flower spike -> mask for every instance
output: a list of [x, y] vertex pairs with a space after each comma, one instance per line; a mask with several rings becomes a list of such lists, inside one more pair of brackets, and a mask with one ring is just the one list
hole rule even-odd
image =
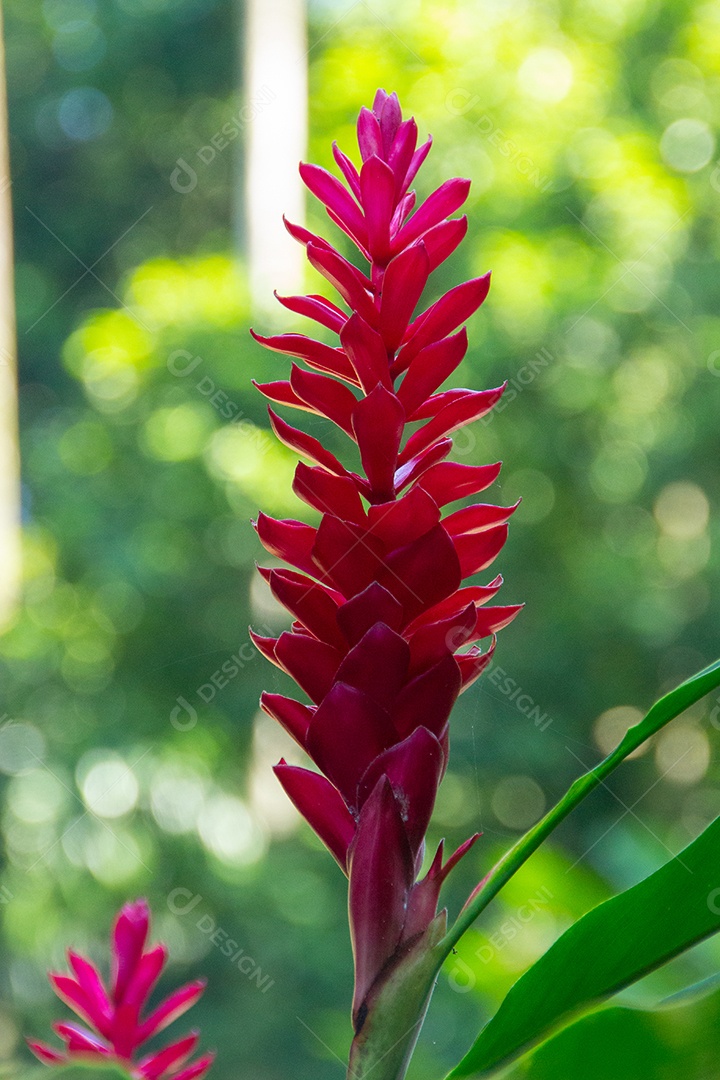
[[89, 1027], [73, 1022], [59, 1022], [52, 1026], [65, 1044], [63, 1051], [27, 1038], [28, 1046], [40, 1061], [48, 1065], [100, 1062], [117, 1065], [133, 1080], [202, 1080], [212, 1065], [214, 1054], [208, 1053], [188, 1064], [200, 1037], [196, 1031], [139, 1059], [136, 1054], [144, 1044], [192, 1007], [203, 993], [206, 983], [204, 979], [194, 981], [173, 992], [147, 1016], [143, 1016], [148, 999], [167, 959], [167, 952], [163, 944], [145, 950], [150, 927], [150, 913], [146, 900], [140, 899], [124, 906], [116, 919], [111, 937], [111, 981], [107, 989], [98, 971], [88, 960], [72, 950], [67, 952], [72, 975], [50, 973], [49, 978], [55, 992]]
[[356, 978], [353, 1017], [358, 1032], [384, 976], [435, 921], [439, 890], [446, 875], [478, 837], [472, 837], [443, 865], [441, 847], [427, 875], [418, 882], [426, 832], [438, 787], [447, 766], [449, 714], [456, 698], [488, 667], [498, 632], [518, 614], [521, 605], [487, 606], [503, 579], [462, 587], [462, 580], [485, 570], [501, 552], [513, 508], [476, 503], [442, 515], [443, 507], [487, 489], [496, 479], [501, 465], [468, 465], [448, 460], [453, 432], [487, 414], [501, 398], [505, 386], [483, 391], [441, 388], [463, 360], [468, 344], [464, 323], [484, 302], [491, 282], [489, 273], [458, 285], [418, 314], [416, 310], [431, 274], [455, 250], [467, 232], [467, 217], [454, 217], [468, 198], [469, 181], [449, 178], [419, 206], [411, 186], [432, 142], [418, 146], [415, 120], [403, 120], [397, 95], [378, 90], [371, 109], [361, 109], [357, 124], [359, 165], [334, 144], [333, 155], [341, 177], [311, 164], [300, 165], [301, 178], [332, 220], [358, 249], [361, 269], [321, 237], [286, 221], [290, 234], [305, 247], [309, 262], [340, 294], [337, 304], [318, 295], [278, 298], [284, 306], [338, 336], [332, 346], [298, 333], [253, 337], [264, 347], [297, 358], [287, 379], [257, 387], [274, 405], [324, 415], [355, 443], [364, 474], [351, 473], [326, 446], [269, 410], [274, 433], [308, 462], [299, 462], [293, 489], [321, 518], [317, 525], [258, 517], [257, 532], [267, 550], [296, 569], [261, 571], [296, 622], [277, 639], [253, 637], [261, 653], [292, 676], [311, 701], [310, 705], [276, 694], [263, 695], [263, 706], [307, 752], [319, 772], [279, 764], [275, 771], [288, 795], [349, 877], [349, 909]]

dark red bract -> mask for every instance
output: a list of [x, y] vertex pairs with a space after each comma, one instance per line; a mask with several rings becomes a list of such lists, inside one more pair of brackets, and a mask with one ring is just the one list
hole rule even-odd
[[[469, 181], [449, 179], [415, 210], [416, 195], [409, 188], [430, 147], [430, 139], [418, 148], [415, 120], [403, 120], [397, 97], [378, 90], [372, 111], [362, 108], [358, 122], [361, 170], [335, 145], [332, 150], [345, 183], [317, 165], [301, 165], [302, 179], [369, 264], [363, 273], [322, 238], [288, 222], [289, 232], [306, 247], [309, 262], [337, 289], [346, 309], [318, 295], [278, 298], [283, 305], [339, 335], [335, 347], [297, 333], [255, 338], [268, 348], [301, 359], [311, 371], [293, 364], [289, 379], [258, 386], [271, 401], [329, 418], [357, 445], [364, 475], [349, 471], [319, 440], [287, 424], [271, 409], [270, 420], [279, 439], [311, 463], [298, 465], [293, 486], [298, 496], [322, 515], [318, 526], [259, 515], [255, 528], [266, 550], [296, 569], [260, 569], [276, 597], [293, 614], [293, 627], [276, 639], [253, 636], [259, 650], [297, 682], [313, 704], [274, 694], [263, 694], [262, 708], [281, 723], [317, 765], [320, 773], [280, 763], [275, 771], [291, 799], [349, 876], [350, 916], [356, 971], [354, 1010], [356, 1018], [368, 991], [400, 946], [424, 930], [435, 915], [441, 880], [474, 840], [474, 836], [442, 866], [442, 844], [425, 879], [416, 881], [424, 855], [424, 837], [447, 760], [449, 715], [457, 696], [481, 674], [491, 658], [495, 634], [515, 617], [519, 606], [484, 606], [498, 591], [502, 579], [461, 588], [461, 582], [490, 566], [505, 542], [511, 509], [476, 503], [442, 517], [441, 507], [489, 488], [498, 475], [500, 464], [474, 466], [448, 461], [454, 431], [487, 414], [504, 390], [438, 389], [463, 360], [468, 344], [463, 324], [486, 299], [489, 274], [456, 286], [416, 317], [414, 311], [432, 271], [455, 250], [467, 231], [467, 217], [449, 218], [467, 199]], [[485, 652], [477, 643], [493, 639]]]

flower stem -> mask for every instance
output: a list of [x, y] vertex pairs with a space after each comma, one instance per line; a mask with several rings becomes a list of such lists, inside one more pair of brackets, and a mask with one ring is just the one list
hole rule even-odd
[[404, 1080], [409, 1062], [421, 1029], [444, 956], [440, 945], [445, 928], [444, 915], [440, 915], [395, 965], [394, 969], [378, 981], [377, 990], [369, 995], [365, 1014], [352, 1044], [346, 1080]]

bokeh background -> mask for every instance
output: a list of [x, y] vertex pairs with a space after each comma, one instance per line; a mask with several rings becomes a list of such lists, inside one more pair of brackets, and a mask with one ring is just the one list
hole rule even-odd
[[[180, 157], [189, 160], [242, 106], [242, 7], [224, 0], [5, 0], [15, 227], [26, 578], [21, 609], [0, 641], [0, 772], [2, 863], [0, 874], [0, 1077], [37, 1076], [19, 1034], [43, 1035], [64, 1008], [53, 1000], [44, 973], [71, 942], [101, 959], [110, 917], [127, 897], [147, 894], [173, 958], [165, 986], [203, 972], [211, 982], [194, 1020], [217, 1051], [216, 1080], [340, 1079], [350, 1032], [351, 967], [343, 876], [279, 794], [269, 770], [288, 745], [256, 711], [260, 691], [284, 683], [248, 646], [247, 626], [280, 628], [283, 619], [253, 572], [260, 550], [250, 523], [257, 510], [302, 518], [308, 511], [291, 494], [292, 455], [268, 437], [264, 405], [249, 380], [283, 377], [285, 359], [265, 353], [247, 337], [252, 315], [241, 231], [233, 213], [243, 174], [243, 137], [198, 171], [198, 183], [183, 195], [169, 181]], [[459, 373], [467, 386], [511, 385], [505, 408], [458, 440], [457, 454], [469, 462], [504, 459], [498, 499], [524, 498], [498, 566], [505, 576], [504, 602], [527, 601], [525, 613], [501, 635], [495, 669], [464, 696], [455, 713], [452, 760], [431, 831], [454, 844], [479, 827], [485, 834], [447, 890], [451, 911], [503, 849], [607, 749], [656, 697], [720, 653], [720, 314], [720, 151], [720, 8], [702, 0], [367, 0], [317, 0], [308, 11], [310, 159], [330, 166], [333, 137], [353, 154], [353, 119], [379, 86], [394, 90], [436, 142], [419, 185], [422, 194], [451, 174], [472, 178], [469, 239], [429, 286], [430, 298], [467, 276], [493, 269], [491, 297], [471, 323], [471, 349]], [[610, 893], [636, 882], [688, 843], [720, 810], [720, 703], [710, 699], [670, 727], [580, 810], [507, 888], [444, 970], [410, 1076], [433, 1080], [458, 1059], [514, 979], [576, 917]], [[719, 944], [710, 941], [593, 1017], [579, 1022], [509, 1073], [533, 1079], [709, 1078], [720, 1056]], [[704, 990], [657, 1010], [656, 1004], [705, 979]], [[332, 232], [315, 206], [308, 221]], [[333, 432], [306, 420], [326, 442]]]

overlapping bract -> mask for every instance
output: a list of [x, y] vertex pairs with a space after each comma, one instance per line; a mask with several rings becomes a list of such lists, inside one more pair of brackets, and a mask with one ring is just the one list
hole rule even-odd
[[36, 1040], [27, 1040], [32, 1052], [46, 1065], [60, 1065], [75, 1062], [116, 1064], [134, 1080], [202, 1080], [213, 1062], [214, 1054], [208, 1053], [188, 1063], [198, 1044], [200, 1034], [194, 1031], [159, 1050], [137, 1057], [140, 1047], [187, 1011], [204, 992], [205, 980], [191, 982], [173, 993], [144, 1018], [141, 1014], [168, 958], [165, 945], [159, 944], [145, 951], [150, 921], [148, 906], [143, 899], [123, 906], [114, 925], [111, 942], [112, 952], [111, 987], [107, 989], [98, 971], [88, 960], [71, 950], [67, 953], [72, 975], [51, 973], [49, 977], [55, 992], [88, 1026], [74, 1022], [57, 1022], [52, 1026], [65, 1044], [63, 1052]]
[[[440, 508], [488, 488], [498, 476], [499, 464], [476, 466], [447, 461], [454, 431], [488, 413], [504, 390], [439, 389], [466, 355], [467, 335], [461, 324], [480, 306], [488, 292], [489, 274], [456, 286], [416, 317], [414, 312], [431, 272], [455, 250], [467, 231], [467, 218], [449, 218], [467, 198], [469, 181], [450, 179], [415, 209], [415, 195], [409, 188], [430, 147], [430, 140], [418, 147], [415, 120], [403, 120], [397, 97], [378, 90], [372, 110], [362, 109], [358, 123], [361, 170], [335, 145], [333, 154], [346, 184], [315, 165], [301, 165], [302, 179], [370, 264], [364, 273], [319, 236], [287, 222], [290, 233], [305, 246], [309, 261], [336, 289], [349, 311], [318, 295], [278, 298], [283, 305], [339, 335], [337, 347], [297, 333], [255, 338], [269, 348], [303, 360], [310, 371], [293, 363], [289, 379], [258, 386], [272, 402], [327, 417], [357, 444], [364, 475], [349, 471], [319, 440], [289, 425], [270, 408], [271, 423], [279, 439], [311, 463], [298, 463], [293, 487], [299, 497], [322, 515], [318, 526], [260, 515], [255, 527], [266, 550], [296, 569], [260, 569], [276, 597], [294, 616], [293, 628], [276, 639], [253, 636], [260, 652], [296, 680], [313, 705], [275, 694], [263, 694], [262, 705], [310, 755], [320, 773], [280, 763], [275, 770], [287, 793], [350, 877], [350, 917], [356, 968], [354, 1011], [357, 1025], [368, 990], [401, 946], [426, 928], [435, 915], [440, 884], [474, 836], [443, 867], [440, 849], [427, 876], [418, 883], [425, 834], [448, 753], [448, 717], [458, 694], [475, 680], [490, 660], [496, 634], [520, 608], [488, 606], [502, 580], [461, 588], [461, 581], [489, 567], [505, 542], [511, 508], [476, 503], [442, 517]], [[494, 642], [484, 653], [478, 643], [490, 637]]]

